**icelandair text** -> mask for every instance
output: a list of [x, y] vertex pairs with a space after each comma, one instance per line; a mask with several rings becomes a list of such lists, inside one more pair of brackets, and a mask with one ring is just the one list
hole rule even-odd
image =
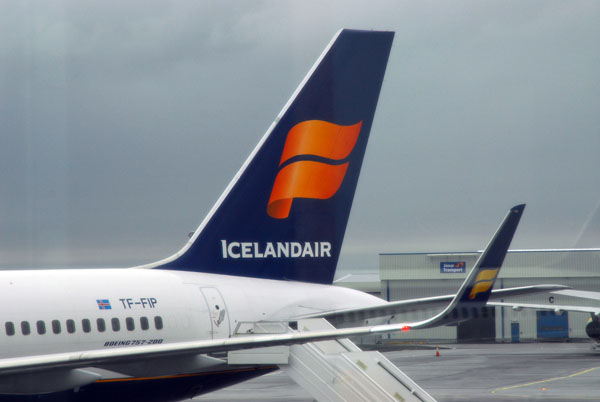
[[306, 258], [304, 257], [316, 258], [331, 257], [331, 243], [327, 242], [268, 242], [264, 243], [252, 242], [230, 242], [221, 239], [222, 253], [224, 259], [231, 258], [235, 259], [242, 258], [252, 259], [253, 258]]

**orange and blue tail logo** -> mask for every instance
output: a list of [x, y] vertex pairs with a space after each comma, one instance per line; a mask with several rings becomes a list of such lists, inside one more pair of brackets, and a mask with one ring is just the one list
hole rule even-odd
[[[320, 120], [309, 120], [297, 124], [289, 131], [279, 164], [280, 168], [274, 182], [267, 208], [267, 212], [270, 217], [277, 219], [286, 219], [289, 215], [294, 198], [329, 199], [338, 191], [344, 179], [349, 162], [345, 161], [353, 150], [360, 132], [362, 121], [353, 125], [343, 126]], [[303, 158], [286, 164], [290, 160], [297, 157]], [[316, 157], [320, 160], [304, 160]]]
[[475, 283], [469, 295], [469, 300], [474, 300], [476, 296], [480, 293], [484, 293], [488, 291], [493, 285], [497, 275], [499, 271], [499, 268], [495, 269], [485, 269], [479, 272], [475, 280]]
[[281, 280], [288, 280], [332, 284], [366, 148], [394, 34], [389, 32], [341, 30], [318, 59], [271, 126], [183, 249], [172, 257], [153, 266], [166, 269]]

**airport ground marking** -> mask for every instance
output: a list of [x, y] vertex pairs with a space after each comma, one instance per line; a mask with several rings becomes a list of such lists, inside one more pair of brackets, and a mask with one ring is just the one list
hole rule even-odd
[[594, 367], [576, 372], [567, 376], [557, 377], [521, 384], [505, 387], [498, 388], [491, 391], [492, 394], [496, 394], [498, 392], [504, 391], [512, 389], [524, 387], [532, 385], [540, 384], [575, 377], [595, 370], [600, 369], [600, 367]]

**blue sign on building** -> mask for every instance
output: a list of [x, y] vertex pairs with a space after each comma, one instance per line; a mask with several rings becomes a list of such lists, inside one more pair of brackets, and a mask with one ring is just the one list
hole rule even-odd
[[459, 262], [440, 262], [440, 273], [465, 273], [466, 271], [466, 264], [463, 260]]

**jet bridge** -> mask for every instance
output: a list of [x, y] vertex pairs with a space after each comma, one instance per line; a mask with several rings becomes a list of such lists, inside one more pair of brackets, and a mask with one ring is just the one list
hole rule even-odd
[[[368, 402], [407, 401], [436, 402], [431, 396], [379, 352], [373, 351], [363, 351], [348, 339], [313, 342], [298, 345], [271, 347], [228, 352], [228, 364], [235, 365], [276, 364], [289, 376], [319, 402], [363, 401]], [[292, 328], [287, 323], [275, 322], [239, 323], [234, 336], [243, 336], [247, 334], [266, 334], [283, 333], [291, 331], [317, 331], [335, 329], [326, 319], [299, 320]]]

